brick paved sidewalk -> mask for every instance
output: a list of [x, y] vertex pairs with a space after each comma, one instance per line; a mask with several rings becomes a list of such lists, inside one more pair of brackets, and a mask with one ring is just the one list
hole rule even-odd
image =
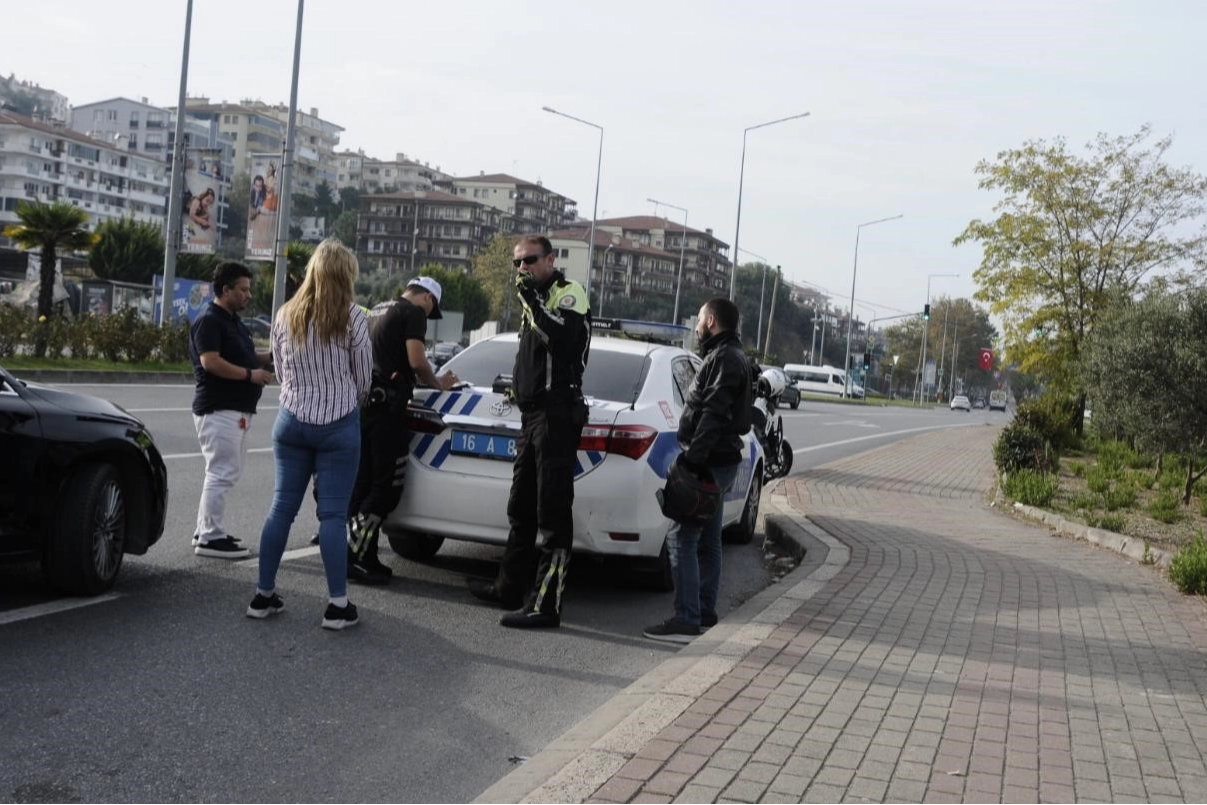
[[[994, 428], [964, 428], [927, 434], [791, 478], [770, 501], [773, 507], [804, 514], [825, 533], [814, 533], [830, 546], [832, 572], [803, 603], [787, 594], [774, 608], [791, 607], [755, 646], [721, 668], [660, 732], [634, 742], [600, 740], [568, 776], [582, 778], [587, 765], [605, 768], [605, 784], [590, 787], [587, 799], [600, 802], [757, 801], [1190, 801], [1207, 801], [1207, 617], [1201, 602], [1180, 596], [1152, 569], [988, 510], [980, 497], [993, 478], [989, 450]], [[537, 800], [561, 789], [544, 788], [531, 794]]]

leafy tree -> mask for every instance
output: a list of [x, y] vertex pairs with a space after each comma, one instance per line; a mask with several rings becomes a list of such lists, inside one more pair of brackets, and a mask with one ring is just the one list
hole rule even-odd
[[[913, 388], [918, 382], [923, 330], [927, 332], [927, 361], [934, 360], [937, 367], [942, 367], [941, 387], [945, 392], [959, 386], [951, 381], [957, 378], [962, 381], [966, 389], [992, 389], [998, 386], [992, 370], [982, 370], [979, 365], [980, 348], [994, 349], [996, 367], [1000, 357], [997, 347], [999, 335], [986, 310], [969, 299], [944, 296], [932, 301], [929, 323], [917, 317], [901, 321], [885, 329], [885, 357], [898, 356], [897, 379]], [[901, 387], [901, 383], [894, 381], [894, 387]]]
[[[18, 223], [5, 228], [4, 235], [23, 248], [40, 251], [41, 260], [39, 293], [37, 308], [38, 316], [49, 318], [52, 314], [57, 257], [60, 251], [86, 251], [94, 245], [97, 237], [87, 229], [88, 216], [85, 210], [65, 202], [33, 203], [21, 201], [16, 208]], [[46, 349], [46, 338], [40, 334], [36, 342], [36, 357], [44, 357]]]
[[489, 318], [500, 322], [501, 330], [508, 331], [518, 328], [519, 312], [515, 299], [513, 256], [515, 237], [505, 233], [498, 233], [487, 247], [474, 256], [472, 275], [478, 282], [489, 302]]
[[164, 239], [160, 227], [154, 224], [139, 222], [132, 218], [103, 220], [96, 228], [96, 242], [89, 255], [89, 264], [96, 277], [117, 281], [150, 285], [155, 275], [162, 273], [165, 251]]
[[1086, 341], [1083, 381], [1093, 403], [1093, 415], [1096, 428], [1126, 437], [1145, 450], [1161, 453], [1178, 452], [1187, 457], [1187, 474], [1181, 501], [1188, 505], [1196, 483], [1207, 471], [1207, 355], [1202, 346], [1207, 343], [1207, 289], [1196, 289], [1180, 295], [1157, 290], [1137, 302], [1124, 302], [1100, 319]]
[[214, 269], [218, 264], [229, 259], [219, 254], [208, 254], [186, 253], [178, 253], [176, 267], [176, 277], [185, 279], [204, 280], [212, 280]]
[[246, 251], [246, 240], [241, 237], [223, 237], [218, 249], [218, 253], [225, 259], [241, 261], [244, 260]]
[[315, 215], [327, 219], [332, 219], [339, 213], [338, 206], [333, 195], [331, 186], [325, 180], [316, 185], [314, 201]]
[[330, 234], [337, 238], [346, 246], [351, 249], [356, 250], [358, 219], [358, 213], [354, 210], [341, 213], [336, 217]]
[[236, 174], [229, 189], [225, 193], [225, 201], [227, 206], [225, 218], [226, 229], [223, 235], [223, 241], [246, 238], [248, 212], [250, 201], [250, 188], [251, 178], [247, 172]]
[[[464, 319], [463, 325], [465, 330], [477, 329], [490, 317], [490, 298], [476, 278], [458, 269], [449, 269], [433, 263], [421, 267], [416, 274], [431, 277], [440, 282], [442, 290], [441, 310], [462, 312]], [[405, 279], [401, 284], [405, 285]]]
[[1077, 368], [1085, 340], [1109, 306], [1140, 291], [1160, 271], [1180, 281], [1189, 265], [1203, 266], [1207, 249], [1207, 231], [1191, 232], [1191, 225], [1204, 214], [1207, 179], [1189, 169], [1172, 167], [1164, 160], [1173, 138], [1166, 137], [1146, 148], [1151, 129], [1145, 125], [1137, 134], [1114, 138], [1101, 134], [1082, 157], [1070, 151], [1064, 139], [1031, 141], [978, 164], [979, 188], [1003, 193], [992, 221], [973, 220], [954, 241], [956, 245], [976, 241], [984, 250], [981, 264], [974, 274], [979, 286], [976, 298], [990, 304], [991, 311], [1004, 319], [1008, 352], [1017, 357], [1022, 371], [1037, 373], [1055, 387], [1078, 395], [1079, 407], [1085, 406]]
[[293, 218], [304, 217], [316, 216], [316, 200], [314, 196], [294, 192], [291, 198], [291, 215]]
[[359, 209], [359, 204], [360, 194], [358, 189], [354, 187], [346, 187], [340, 189], [338, 193], [340, 213], [355, 212]]

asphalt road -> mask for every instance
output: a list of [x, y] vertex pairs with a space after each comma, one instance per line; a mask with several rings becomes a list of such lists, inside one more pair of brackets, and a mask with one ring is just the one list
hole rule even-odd
[[[97, 599], [60, 599], [47, 592], [34, 566], [0, 567], [0, 801], [466, 801], [485, 788], [674, 651], [640, 637], [641, 627], [670, 614], [671, 595], [626, 587], [624, 568], [582, 560], [573, 565], [563, 627], [554, 633], [515, 633], [497, 626], [497, 612], [477, 604], [464, 589], [466, 575], [492, 576], [501, 549], [448, 541], [435, 561], [418, 565], [382, 551], [397, 575], [389, 588], [351, 588], [363, 623], [347, 634], [318, 628], [326, 597], [320, 558], [312, 554], [285, 561], [278, 582], [288, 612], [264, 623], [242, 617], [255, 582], [255, 565], [194, 557], [189, 544], [203, 469], [188, 410], [192, 392], [185, 387], [80, 386], [73, 389], [108, 397], [145, 419], [169, 465], [171, 498], [166, 534], [147, 556], [129, 558], [114, 593]], [[1000, 414], [841, 406], [805, 401], [799, 411], [783, 410], [786, 436], [795, 448], [795, 472], [937, 427], [1005, 420]], [[230, 529], [255, 545], [272, 493], [271, 424], [277, 391], [269, 388], [253, 426], [246, 475], [227, 504]], [[756, 543], [726, 547], [722, 615], [769, 583]], [[288, 548], [303, 549], [316, 527], [312, 507], [303, 507]]]

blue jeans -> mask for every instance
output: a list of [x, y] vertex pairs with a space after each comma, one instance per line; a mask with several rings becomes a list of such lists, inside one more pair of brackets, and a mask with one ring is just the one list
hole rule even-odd
[[346, 521], [349, 502], [359, 463], [360, 449], [359, 409], [326, 426], [303, 423], [282, 407], [272, 430], [276, 472], [273, 502], [261, 534], [259, 564], [259, 588], [265, 590], [272, 590], [291, 527], [304, 499], [307, 484], [313, 474], [315, 481], [321, 553], [330, 597], [346, 595], [347, 557]]
[[[723, 505], [718, 510], [712, 521], [702, 526], [674, 523], [666, 538], [675, 590], [674, 610], [676, 620], [689, 626], [699, 627], [702, 613], [716, 614], [716, 610], [722, 563], [722, 533]], [[732, 489], [740, 464], [726, 466], [709, 468], [722, 491], [722, 498]]]

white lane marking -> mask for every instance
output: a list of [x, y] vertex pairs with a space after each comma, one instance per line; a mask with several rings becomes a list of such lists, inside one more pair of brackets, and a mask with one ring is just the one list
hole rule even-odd
[[861, 420], [845, 420], [843, 421], [833, 421], [822, 423], [825, 426], [851, 426], [865, 428], [880, 428], [881, 426]]
[[881, 439], [892, 436], [939, 429], [976, 426], [982, 423], [963, 423], [965, 424], [932, 426], [907, 429], [856, 437], [793, 450], [794, 455], [876, 439]]
[[[189, 453], [167, 454], [160, 456], [165, 460], [189, 458], [196, 458], [203, 457], [203, 453], [199, 452]], [[262, 448], [251, 448], [246, 451], [249, 453], [261, 453], [272, 452], [273, 447], [264, 447]]]
[[[282, 557], [282, 561], [302, 558], [320, 553], [320, 546], [307, 546], [307, 547], [290, 550], [283, 553]], [[259, 557], [257, 556], [246, 559], [236, 561], [234, 564], [238, 566], [245, 566], [258, 565]]]
[[109, 593], [92, 598], [82, 599], [73, 598], [39, 604], [12, 610], [5, 612], [0, 612], [0, 625], [8, 624], [81, 608], [111, 601], [120, 597], [121, 593]]
[[[192, 407], [165, 407], [161, 408], [130, 408], [124, 409], [130, 413], [150, 413], [173, 412], [192, 412]], [[278, 410], [278, 406], [269, 406], [260, 405], [257, 409], [261, 411], [270, 410]]]
[[54, 383], [55, 387], [92, 388], [130, 388], [163, 389], [180, 388], [195, 389], [195, 384], [159, 384], [151, 383], [147, 384], [127, 383]]

